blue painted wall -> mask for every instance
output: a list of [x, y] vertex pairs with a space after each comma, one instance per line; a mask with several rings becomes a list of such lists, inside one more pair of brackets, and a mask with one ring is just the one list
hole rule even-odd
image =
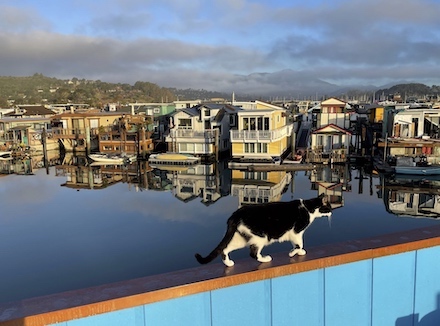
[[187, 325], [196, 326], [251, 325], [255, 326], [282, 325], [338, 326], [342, 325], [405, 326], [440, 326], [440, 247], [426, 249], [373, 259], [256, 282], [222, 289], [109, 313], [56, 324], [64, 326], [117, 326], [121, 325], [146, 326], [178, 326]]

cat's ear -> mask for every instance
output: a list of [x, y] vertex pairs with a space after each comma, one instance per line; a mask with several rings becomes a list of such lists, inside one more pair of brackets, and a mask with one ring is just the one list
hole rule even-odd
[[327, 204], [328, 202], [328, 196], [324, 193], [323, 193], [319, 195], [319, 197], [322, 201], [323, 204]]

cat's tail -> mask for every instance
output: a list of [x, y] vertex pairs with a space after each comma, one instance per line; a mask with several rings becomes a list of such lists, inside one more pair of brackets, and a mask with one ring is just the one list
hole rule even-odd
[[220, 255], [232, 239], [237, 229], [237, 225], [234, 221], [230, 220], [228, 220], [228, 225], [227, 230], [223, 238], [217, 246], [210, 254], [205, 257], [203, 257], [198, 253], [195, 254], [195, 257], [200, 264], [206, 264], [210, 262]]

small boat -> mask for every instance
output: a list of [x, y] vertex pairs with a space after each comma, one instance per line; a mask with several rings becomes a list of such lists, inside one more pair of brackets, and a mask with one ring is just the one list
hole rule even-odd
[[421, 156], [417, 158], [407, 157], [398, 157], [396, 160], [396, 164], [394, 168], [395, 174], [416, 175], [440, 175], [440, 165], [434, 165], [427, 162], [426, 157]]
[[303, 155], [299, 152], [295, 153], [297, 154], [293, 154], [291, 153], [285, 160], [284, 158], [283, 164], [299, 164], [303, 162]]
[[402, 166], [396, 166], [395, 168], [395, 172], [396, 174], [415, 175], [440, 175], [440, 166], [429, 165], [424, 167], [420, 166], [406, 166], [408, 167]]
[[11, 160], [13, 159], [12, 155], [12, 151], [0, 151], [0, 160], [6, 161], [7, 160]]
[[200, 158], [189, 154], [182, 154], [170, 152], [166, 153], [151, 154], [148, 159], [149, 165], [152, 167], [163, 168], [161, 167], [191, 166], [200, 163]]
[[111, 164], [118, 164], [131, 163], [135, 161], [136, 161], [136, 155], [131, 155], [131, 156], [124, 154], [120, 154], [100, 153], [96, 153], [94, 154], [90, 154], [89, 157], [92, 160], [96, 162], [106, 163]]

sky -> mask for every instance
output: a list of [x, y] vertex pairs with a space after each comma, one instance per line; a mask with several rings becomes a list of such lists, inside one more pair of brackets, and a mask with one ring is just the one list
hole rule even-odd
[[187, 0], [64, 0], [0, 0], [0, 76], [30, 76], [36, 73], [63, 79], [77, 78], [133, 84], [137, 81], [148, 81], [163, 87], [170, 87], [230, 91], [248, 84], [257, 89], [266, 85], [255, 74], [274, 74], [286, 71], [300, 82], [315, 78], [341, 86], [364, 85], [379, 86], [399, 81], [418, 82], [431, 86], [440, 84], [440, 0]]

